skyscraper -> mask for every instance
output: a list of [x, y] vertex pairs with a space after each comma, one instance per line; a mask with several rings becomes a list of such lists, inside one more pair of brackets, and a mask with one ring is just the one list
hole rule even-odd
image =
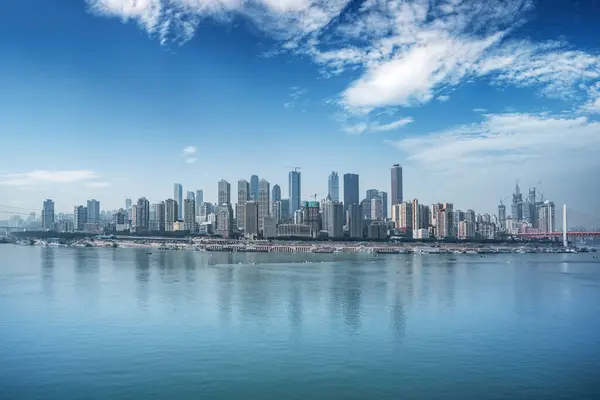
[[368, 189], [366, 192], [366, 199], [370, 201], [371, 200], [374, 198], [379, 196], [379, 191], [376, 189]]
[[259, 182], [258, 203], [259, 232], [263, 233], [264, 229], [264, 218], [269, 217], [270, 203], [270, 186], [269, 182], [262, 178]]
[[198, 207], [203, 201], [203, 190], [196, 190], [196, 197], [195, 199]]
[[311, 235], [315, 238], [321, 229], [320, 204], [316, 201], [304, 201], [302, 205], [302, 218], [303, 224], [309, 226], [311, 229]]
[[178, 207], [176, 219], [180, 221], [183, 217], [183, 189], [181, 184], [175, 183], [174, 186], [174, 199], [177, 203]]
[[301, 175], [299, 171], [295, 170], [289, 172], [289, 189], [290, 211], [290, 215], [293, 215], [295, 211], [301, 208]]
[[87, 223], [94, 224], [98, 224], [100, 221], [100, 204], [98, 200], [93, 199], [87, 201]]
[[43, 202], [42, 217], [42, 230], [54, 230], [55, 215], [54, 214], [54, 203], [52, 199], [48, 199]]
[[[187, 191], [186, 194], [186, 199], [190, 200], [194, 200], [195, 202], [195, 193], [192, 191]], [[185, 205], [184, 203], [184, 207], [185, 209]]]
[[174, 224], [177, 220], [178, 206], [177, 202], [173, 199], [167, 199], [165, 203], [165, 220], [164, 222], [165, 226], [165, 230], [170, 232], [174, 230]]
[[258, 201], [259, 181], [259, 177], [256, 175], [252, 175], [250, 179], [250, 199], [256, 201]]
[[218, 210], [217, 219], [217, 233], [223, 236], [223, 238], [228, 238], [232, 236], [233, 230], [233, 210], [230, 203], [224, 203], [219, 206]]
[[344, 209], [347, 211], [350, 207], [351, 204], [360, 204], [359, 193], [359, 175], [350, 173], [343, 174], [343, 188], [344, 196], [343, 200], [344, 204]]
[[85, 225], [87, 222], [87, 208], [82, 205], [79, 205], [74, 207], [74, 230], [77, 231], [84, 231], [85, 229]]
[[402, 167], [398, 164], [394, 164], [391, 169], [391, 205], [402, 203], [403, 201], [403, 186]]
[[196, 225], [195, 205], [195, 201], [192, 199], [186, 199], [184, 202], [184, 229], [192, 234], [196, 233], [195, 225]]
[[281, 190], [280, 185], [276, 184], [272, 187], [271, 200], [271, 215], [275, 217], [276, 217], [275, 208], [275, 203], [281, 200]]
[[231, 204], [231, 187], [230, 183], [223, 179], [221, 179], [218, 183], [218, 205], [220, 206], [224, 204]]
[[246, 203], [250, 197], [250, 187], [249, 183], [244, 179], [238, 180], [238, 195], [236, 207], [236, 214], [237, 228], [241, 230], [245, 230], [245, 221]]
[[165, 228], [166, 220], [166, 207], [165, 202], [162, 202], [154, 204], [154, 221], [151, 228], [159, 232], [163, 232], [167, 229]]
[[417, 230], [422, 228], [421, 221], [422, 221], [421, 216], [421, 208], [417, 199], [412, 200], [412, 228], [413, 230]]
[[144, 232], [148, 231], [149, 227], [149, 223], [150, 205], [148, 201], [145, 197], [141, 197], [143, 198], [138, 199], [136, 206], [135, 215], [135, 232]]
[[523, 201], [522, 194], [520, 190], [519, 184], [517, 182], [515, 189], [515, 193], [513, 194], [511, 208], [511, 216], [513, 221], [518, 222], [522, 221], [523, 217]]
[[556, 228], [555, 223], [555, 205], [553, 202], [546, 200], [539, 209], [539, 214], [538, 219], [540, 232], [547, 233], [555, 232]]
[[349, 219], [349, 232], [351, 238], [362, 238], [363, 234], [362, 221], [363, 221], [361, 209], [360, 204], [352, 203], [348, 209]]
[[507, 227], [506, 226], [506, 206], [501, 202], [498, 207], [498, 218], [500, 229], [501, 231], [505, 231]]
[[328, 179], [328, 194], [332, 201], [338, 201], [340, 200], [339, 191], [339, 176], [337, 172], [331, 172]]
[[383, 219], [387, 219], [388, 217], [388, 196], [387, 192], [379, 191], [378, 194], [382, 201], [383, 213]]
[[372, 198], [370, 202], [371, 206], [371, 219], [374, 220], [382, 220], [383, 218], [383, 203], [381, 198], [377, 196]]
[[328, 233], [330, 238], [339, 238], [343, 236], [343, 232], [344, 214], [343, 205], [338, 201], [334, 201], [328, 196], [324, 204], [323, 211], [323, 230], [326, 230]]
[[244, 213], [245, 217], [244, 226], [246, 227], [245, 234], [250, 237], [257, 236], [259, 231], [258, 228], [258, 204], [256, 201], [250, 200], [244, 204], [245, 209]]

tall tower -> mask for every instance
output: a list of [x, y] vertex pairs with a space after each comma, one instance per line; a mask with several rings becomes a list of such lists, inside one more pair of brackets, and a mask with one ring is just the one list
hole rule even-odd
[[250, 198], [250, 184], [244, 179], [238, 180], [238, 195], [236, 207], [236, 213], [237, 225], [238, 229], [244, 230], [245, 228], [246, 216], [245, 218], [246, 210], [246, 203]]
[[337, 172], [331, 172], [328, 178], [328, 194], [332, 201], [339, 201], [339, 176]]
[[177, 220], [181, 220], [183, 217], [183, 189], [181, 184], [175, 183], [174, 186], [174, 199], [177, 203], [178, 208], [177, 213], [177, 217], [176, 215]]
[[224, 204], [230, 204], [231, 202], [231, 187], [230, 183], [223, 179], [218, 182], [218, 206], [220, 206]]
[[270, 186], [269, 182], [264, 179], [259, 180], [258, 203], [258, 216], [259, 232], [263, 233], [264, 229], [264, 219], [269, 216], [270, 202]]
[[293, 215], [295, 211], [301, 209], [301, 175], [297, 168], [293, 171], [289, 171], [289, 189], [290, 211], [290, 215]]
[[563, 245], [564, 247], [568, 247], [567, 233], [567, 206], [565, 203], [563, 206], [563, 228], [562, 226], [563, 234]]
[[403, 184], [402, 167], [398, 164], [394, 164], [391, 169], [391, 205], [403, 203]]
[[521, 222], [523, 219], [523, 201], [522, 194], [518, 182], [516, 183], [515, 192], [512, 198], [511, 212], [511, 216], [513, 221]]
[[344, 210], [347, 211], [350, 207], [351, 204], [360, 204], [359, 193], [359, 175], [350, 173], [348, 173], [343, 175], [343, 194]]
[[94, 199], [87, 201], [87, 223], [96, 224], [100, 223], [100, 202]]
[[54, 200], [48, 199], [43, 202], [42, 217], [42, 229], [47, 230], [54, 230], [54, 222], [55, 218], [54, 205]]
[[498, 207], [498, 217], [500, 228], [502, 231], [506, 231], [506, 207], [503, 203], [503, 201], [501, 201]]
[[250, 200], [258, 201], [259, 181], [259, 177], [256, 175], [252, 175], [250, 181]]

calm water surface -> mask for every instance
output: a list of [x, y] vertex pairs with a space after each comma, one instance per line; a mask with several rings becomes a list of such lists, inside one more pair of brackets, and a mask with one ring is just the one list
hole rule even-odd
[[153, 251], [149, 256], [145, 250], [47, 248], [0, 245], [0, 399], [240, 399], [600, 399], [600, 263], [590, 254], [562, 255], [499, 255], [481, 259], [477, 256], [403, 255], [384, 256], [239, 254]]

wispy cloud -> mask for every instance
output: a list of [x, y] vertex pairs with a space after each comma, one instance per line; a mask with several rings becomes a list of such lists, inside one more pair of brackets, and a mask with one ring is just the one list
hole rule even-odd
[[[346, 112], [365, 114], [390, 107], [415, 107], [433, 100], [446, 101], [446, 93], [466, 81], [481, 78], [493, 84], [535, 88], [544, 96], [567, 99], [584, 104], [588, 111], [597, 109], [597, 98], [591, 98], [587, 88], [600, 79], [600, 55], [574, 49], [568, 43], [559, 41], [538, 42], [511, 39], [511, 34], [529, 18], [534, 5], [533, 0], [442, 0], [435, 2], [428, 0], [366, 0], [356, 7], [349, 7], [350, 0], [86, 0], [92, 13], [135, 22], [163, 43], [188, 41], [193, 35], [199, 23], [208, 17], [228, 22], [234, 15], [249, 18], [254, 24], [279, 43], [277, 50], [310, 57], [322, 70], [326, 77], [351, 69], [357, 76], [342, 89], [335, 103]], [[297, 87], [283, 107], [293, 108], [303, 93]]]
[[187, 157], [185, 160], [186, 163], [191, 164], [196, 163], [198, 160], [198, 158], [194, 157]]
[[289, 109], [294, 108], [298, 106], [306, 107], [307, 103], [306, 99], [304, 98], [306, 93], [307, 93], [307, 89], [296, 86], [292, 86], [290, 89], [290, 93], [289, 95], [290, 99], [284, 103], [284, 107]]
[[446, 95], [441, 95], [437, 97], [437, 100], [441, 102], [445, 102], [449, 100], [450, 98], [450, 96]]
[[86, 187], [91, 188], [103, 188], [110, 187], [112, 183], [106, 182], [96, 181], [98, 182], [86, 182], [85, 185]]
[[472, 110], [474, 111], [472, 112], [479, 113], [484, 113], [488, 111], [487, 109], [483, 108], [476, 108]]
[[413, 117], [406, 117], [389, 123], [383, 124], [375, 122], [368, 123], [362, 122], [352, 125], [348, 125], [344, 126], [343, 130], [349, 134], [358, 135], [367, 132], [380, 132], [391, 131], [399, 128], [414, 122]]
[[30, 186], [38, 184], [49, 183], [63, 184], [70, 183], [87, 181], [98, 178], [98, 174], [91, 170], [64, 170], [60, 171], [42, 170], [34, 170], [30, 172], [20, 173], [13, 173], [0, 175], [0, 186], [17, 186], [21, 187]]
[[586, 156], [600, 150], [600, 143], [597, 139], [600, 123], [590, 121], [584, 117], [553, 116], [545, 114], [513, 114], [490, 114], [485, 116], [485, 120], [480, 123], [458, 126], [451, 129], [422, 136], [406, 138], [395, 141], [386, 142], [405, 153], [408, 159], [423, 168], [464, 173], [475, 167], [489, 167], [514, 163], [521, 169], [525, 161], [534, 161], [541, 169], [556, 164], [557, 160], [577, 158], [581, 161], [594, 159]]
[[187, 146], [182, 150], [182, 154], [185, 155], [191, 155], [197, 153], [197, 148], [193, 146]]

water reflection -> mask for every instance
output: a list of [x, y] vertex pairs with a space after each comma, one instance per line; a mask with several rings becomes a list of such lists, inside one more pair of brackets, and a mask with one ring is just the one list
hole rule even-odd
[[53, 291], [54, 283], [55, 257], [56, 248], [51, 247], [41, 247], [41, 260], [42, 290], [44, 297], [48, 300], [54, 300], [54, 289]]
[[149, 256], [144, 249], [135, 249], [135, 262], [136, 284], [136, 296], [138, 307], [144, 309], [148, 307], [148, 287], [151, 275], [150, 264], [150, 260]]
[[230, 265], [229, 266], [217, 269], [217, 300], [221, 322], [231, 322], [232, 304], [232, 295], [234, 287], [234, 267]]
[[74, 269], [75, 279], [75, 289], [80, 302], [85, 305], [90, 305], [95, 304], [99, 294], [100, 285], [99, 268], [99, 250], [95, 248], [75, 248], [74, 253], [75, 265]]

